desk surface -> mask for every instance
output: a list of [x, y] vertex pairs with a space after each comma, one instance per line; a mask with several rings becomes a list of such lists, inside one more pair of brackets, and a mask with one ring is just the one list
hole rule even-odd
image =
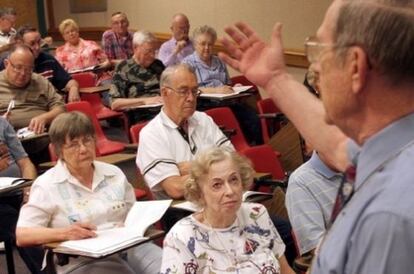
[[248, 92], [244, 92], [242, 93], [224, 94], [209, 94], [205, 93], [200, 95], [198, 98], [198, 100], [203, 100], [220, 101], [220, 102], [229, 100], [238, 99], [251, 96], [255, 94]]
[[11, 187], [0, 189], [0, 194], [6, 194], [11, 192], [17, 190], [30, 186], [33, 182], [33, 180], [31, 180], [20, 184], [11, 186]]
[[22, 143], [25, 142], [27, 142], [43, 138], [49, 136], [48, 133], [49, 132], [43, 132], [45, 133], [36, 134], [28, 137], [20, 138], [19, 139]]
[[105, 85], [101, 86], [91, 87], [80, 88], [79, 91], [80, 93], [84, 93], [88, 94], [93, 93], [98, 93], [108, 91], [110, 90], [110, 85]]

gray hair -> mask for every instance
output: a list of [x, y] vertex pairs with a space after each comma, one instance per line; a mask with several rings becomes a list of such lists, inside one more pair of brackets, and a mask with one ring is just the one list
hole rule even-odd
[[191, 170], [189, 179], [186, 182], [184, 190], [185, 199], [203, 207], [201, 201], [202, 193], [201, 186], [205, 177], [209, 172], [211, 167], [214, 163], [220, 162], [227, 159], [231, 160], [237, 168], [241, 178], [242, 187], [245, 190], [249, 189], [253, 181], [254, 173], [251, 162], [249, 159], [227, 148], [213, 147], [198, 154], [191, 164]]
[[334, 30], [334, 38], [336, 42], [337, 52], [338, 56], [343, 57], [347, 51], [347, 47], [356, 45], [364, 49], [368, 57], [370, 65], [395, 83], [403, 79], [411, 81], [414, 79], [414, 0], [371, 0], [367, 1], [355, 0], [344, 0], [340, 8], [336, 26]]
[[203, 26], [198, 27], [194, 29], [193, 34], [193, 41], [197, 41], [197, 37], [201, 35], [206, 34], [210, 35], [213, 39], [214, 44], [217, 39], [217, 33], [214, 28], [211, 27], [207, 25], [203, 25]]
[[138, 31], [134, 33], [133, 38], [133, 44], [134, 46], [138, 46], [141, 45], [145, 43], [149, 43], [157, 41], [156, 37], [150, 32], [145, 30], [141, 30], [143, 31]]
[[162, 73], [160, 77], [160, 87], [166, 86], [170, 86], [171, 76], [174, 74], [179, 70], [185, 70], [194, 75], [194, 77], [196, 77], [195, 73], [194, 68], [189, 65], [185, 63], [181, 63], [179, 64], [167, 67]]
[[48, 131], [51, 143], [54, 145], [55, 151], [58, 156], [61, 157], [62, 146], [65, 144], [67, 136], [71, 140], [79, 137], [88, 136], [95, 138], [95, 132], [94, 127], [90, 118], [83, 113], [76, 111], [59, 114], [52, 122]]
[[0, 8], [0, 18], [7, 15], [11, 15], [16, 16], [17, 14], [15, 9], [10, 7], [2, 7], [4, 8]]

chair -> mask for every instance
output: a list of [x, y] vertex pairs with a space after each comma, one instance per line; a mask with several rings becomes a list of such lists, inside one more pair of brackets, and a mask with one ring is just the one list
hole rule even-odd
[[220, 107], [218, 108], [214, 108], [206, 110], [205, 113], [210, 116], [213, 120], [219, 127], [223, 127], [227, 130], [235, 130], [234, 134], [229, 138], [237, 151], [242, 151], [250, 147], [245, 138], [237, 120], [229, 107]]
[[279, 159], [280, 153], [273, 150], [271, 146], [266, 144], [264, 145], [256, 146], [245, 149], [241, 153], [251, 160], [253, 164], [254, 168], [256, 172], [265, 173], [269, 173], [273, 176], [271, 179], [267, 179], [256, 181], [254, 189], [265, 188], [266, 192], [271, 190], [268, 188], [273, 188], [279, 186], [286, 189], [288, 178], [284, 169]]
[[131, 127], [129, 131], [130, 135], [130, 139], [132, 143], [137, 144], [139, 140], [139, 136], [140, 132], [141, 131], [143, 127], [147, 125], [148, 121], [144, 121], [146, 122], [141, 122], [136, 124], [132, 126]]
[[253, 88], [251, 89], [255, 95], [256, 99], [257, 100], [261, 100], [261, 96], [258, 87], [247, 79], [244, 75], [240, 75], [232, 77], [231, 78], [231, 82], [233, 87], [236, 84], [240, 84], [244, 86], [253, 86]]
[[[107, 120], [113, 118], [118, 118], [122, 120], [124, 125], [124, 129], [127, 136], [128, 136], [128, 130], [129, 126], [128, 119], [124, 113], [115, 111], [107, 107], [102, 104], [101, 97], [99, 93], [82, 93], [81, 96], [82, 100], [87, 101], [90, 103], [99, 121], [100, 120]], [[73, 74], [72, 77], [74, 79], [79, 83], [80, 88], [91, 87], [97, 86], [96, 85], [97, 78], [95, 73], [88, 72]]]
[[286, 120], [285, 117], [274, 103], [271, 98], [261, 100], [257, 101], [257, 108], [259, 116], [261, 119], [261, 124], [263, 140], [266, 143], [268, 143], [270, 138], [280, 129], [281, 125]]
[[98, 150], [100, 156], [116, 153], [125, 150], [125, 144], [120, 142], [108, 140], [103, 131], [94, 111], [93, 111], [90, 103], [86, 101], [81, 101], [79, 102], [74, 102], [66, 104], [67, 111], [79, 111], [85, 113], [91, 120], [93, 124], [95, 129], [96, 139], [97, 139], [96, 144], [97, 152]]

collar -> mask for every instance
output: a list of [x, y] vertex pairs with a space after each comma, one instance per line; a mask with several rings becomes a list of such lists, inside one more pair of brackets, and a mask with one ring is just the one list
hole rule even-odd
[[313, 153], [310, 159], [309, 158], [309, 163], [312, 167], [314, 169], [325, 177], [329, 179], [330, 179], [336, 176], [341, 176], [341, 173], [336, 172], [329, 168], [320, 158], [316, 151], [313, 151]]
[[[165, 113], [163, 108], [162, 108], [159, 114], [162, 122], [165, 126], [175, 129], [179, 127], [174, 121], [170, 119], [166, 113]], [[197, 119], [194, 117], [194, 113], [188, 120], [187, 118], [187, 122], [189, 133], [190, 131], [190, 129], [194, 128], [198, 123]]]
[[368, 139], [363, 145], [357, 159], [358, 163], [357, 168], [356, 189], [357, 188], [388, 159], [394, 155], [396, 155], [410, 142], [414, 140], [414, 113], [405, 116], [387, 126]]
[[[72, 176], [66, 166], [66, 163], [59, 159], [53, 170], [53, 174], [52, 175], [54, 179], [52, 183], [58, 184], [66, 182], [82, 187], [89, 191], [91, 190], [86, 188], [81, 184]], [[112, 177], [116, 175], [115, 169], [108, 168], [105, 164], [98, 161], [93, 161], [94, 169], [93, 179], [92, 186], [92, 191], [102, 182], [104, 181], [106, 177]]]

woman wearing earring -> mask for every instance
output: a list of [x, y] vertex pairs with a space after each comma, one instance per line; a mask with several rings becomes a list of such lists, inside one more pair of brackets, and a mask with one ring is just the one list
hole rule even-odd
[[288, 265], [284, 255], [285, 246], [273, 225], [265, 208], [261, 204], [247, 203], [242, 203], [242, 194], [249, 186], [252, 181], [254, 172], [248, 160], [233, 152], [218, 148], [214, 148], [200, 154], [192, 163], [191, 174], [185, 188], [186, 199], [200, 205], [201, 210], [179, 221], [165, 237], [161, 273], [283, 273], [294, 273]]

